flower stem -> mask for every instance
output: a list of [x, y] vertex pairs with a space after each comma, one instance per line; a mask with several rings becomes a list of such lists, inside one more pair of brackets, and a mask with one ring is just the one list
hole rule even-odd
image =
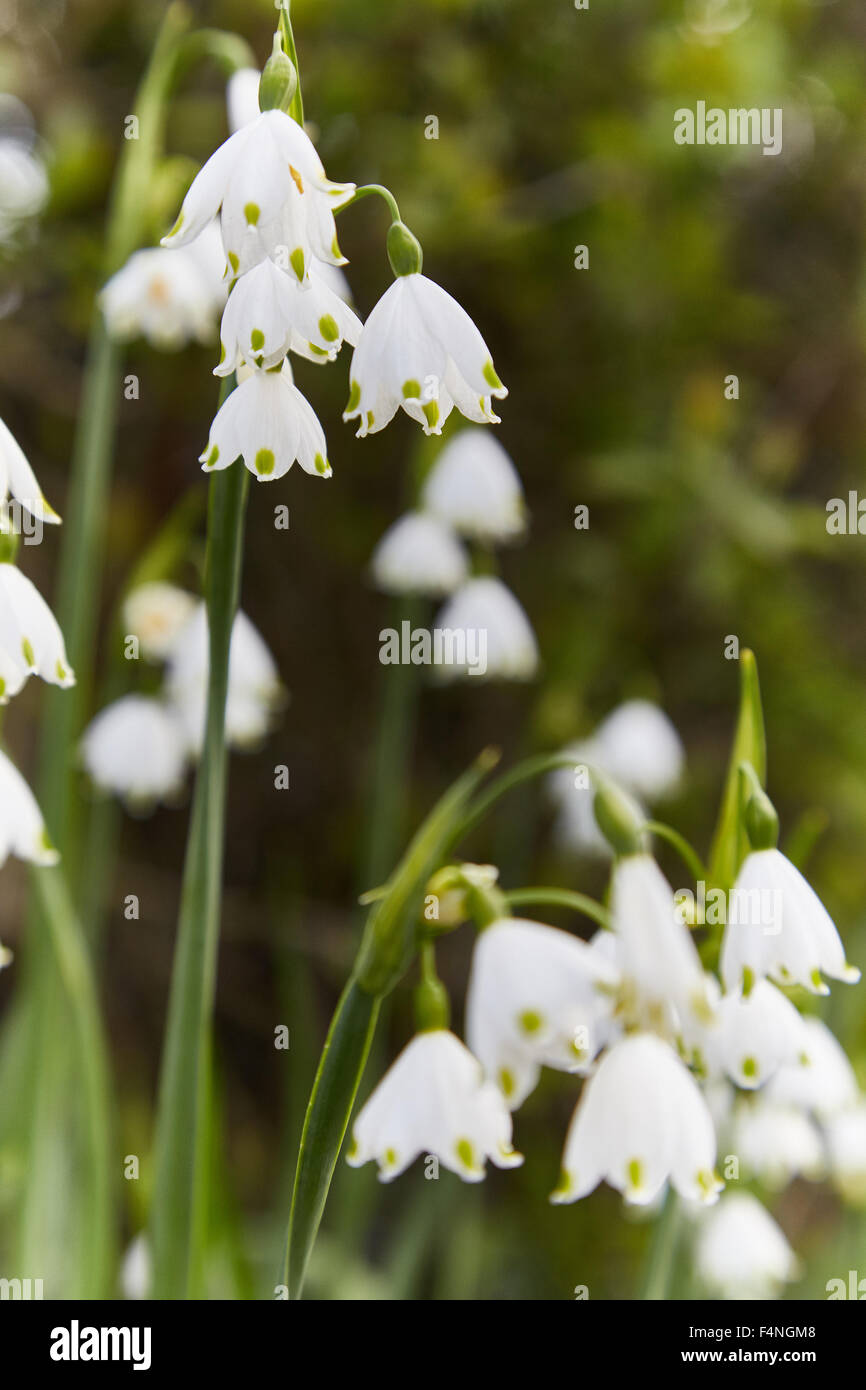
[[290, 16], [290, 0], [280, 0], [279, 31], [281, 35], [284, 49], [294, 65], [297, 77], [297, 86], [288, 113], [303, 127], [304, 121], [304, 112], [301, 85], [300, 67], [297, 52]]
[[196, 781], [188, 838], [158, 1103], [152, 1228], [155, 1296], [174, 1300], [192, 1296], [198, 1279], [204, 1234], [197, 1202], [206, 1157], [204, 1139], [210, 1058], [210, 1033], [214, 999], [220, 917], [227, 768], [224, 734], [231, 634], [239, 598], [249, 474], [240, 462], [213, 476], [210, 483], [206, 576], [210, 661], [205, 738]]
[[681, 1221], [681, 1208], [676, 1194], [669, 1188], [666, 1195], [661, 1213], [654, 1230], [643, 1286], [642, 1300], [662, 1301], [667, 1298], [671, 1280], [679, 1237]]
[[672, 846], [689, 869], [696, 882], [707, 881], [708, 872], [700, 857], [685, 837], [673, 828], [662, 822], [651, 820], [644, 823], [643, 829], [664, 840]]
[[356, 188], [352, 196], [343, 203], [335, 211], [340, 212], [368, 196], [377, 195], [385, 201], [389, 208], [393, 222], [402, 222], [396, 199], [387, 187], [379, 184], [367, 184]]
[[554, 887], [528, 887], [506, 891], [504, 895], [510, 907], [532, 904], [560, 906], [583, 914], [608, 930], [611, 926], [610, 913], [599, 903], [588, 896], [578, 892]]

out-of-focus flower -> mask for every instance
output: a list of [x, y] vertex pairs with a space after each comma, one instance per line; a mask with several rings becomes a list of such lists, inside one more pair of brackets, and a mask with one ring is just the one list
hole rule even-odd
[[847, 964], [838, 931], [817, 895], [792, 863], [776, 848], [751, 852], [744, 861], [731, 895], [738, 911], [729, 913], [722, 944], [721, 970], [727, 989], [735, 988], [741, 981], [768, 976], [783, 985], [799, 984], [816, 994], [829, 993], [821, 973], [852, 984], [860, 979], [860, 971]]
[[7, 968], [12, 963], [14, 956], [12, 951], [1, 943], [0, 944], [0, 970]]
[[352, 1145], [346, 1159], [355, 1168], [374, 1158], [378, 1161], [380, 1179], [387, 1182], [400, 1174], [421, 1154], [436, 1155], [444, 1165], [468, 1182], [482, 1181], [488, 1156], [500, 1168], [516, 1167], [524, 1160], [511, 1146], [512, 1120], [497, 1086], [486, 1080], [480, 1063], [454, 1034], [443, 1028], [418, 1033], [398, 1057], [362, 1109], [353, 1127]]
[[604, 1054], [596, 1073], [587, 1081], [570, 1126], [565, 1146], [562, 1177], [551, 1201], [568, 1204], [590, 1193], [604, 1179], [621, 1192], [629, 1204], [648, 1205], [656, 1199], [668, 1180], [684, 1199], [706, 1203], [715, 1202], [722, 1184], [714, 1172], [716, 1141], [712, 1118], [697, 1083], [669, 1045], [655, 1035], [638, 1033], [625, 1036]]
[[125, 342], [141, 335], [155, 348], [169, 351], [179, 349], [191, 341], [207, 342], [213, 339], [218, 316], [225, 302], [225, 262], [216, 225], [210, 223], [190, 245], [178, 251], [168, 251], [162, 247], [151, 247], [134, 252], [124, 266], [111, 277], [101, 292], [100, 301], [108, 332], [116, 339]]
[[500, 443], [485, 429], [469, 428], [461, 431], [446, 444], [425, 481], [422, 497], [424, 507], [460, 533], [488, 544], [508, 542], [525, 532], [526, 516], [522, 484], [510, 458]]
[[13, 564], [0, 562], [0, 703], [4, 703], [21, 689], [30, 675], [38, 675], [48, 683], [68, 688], [75, 684], [75, 678], [67, 657], [62, 633], [48, 605], [30, 580]]
[[763, 1091], [747, 1099], [743, 1097], [736, 1106], [733, 1118], [733, 1150], [740, 1159], [745, 1175], [755, 1177], [771, 1188], [780, 1189], [798, 1175], [816, 1182], [824, 1176], [826, 1164], [823, 1144], [817, 1126], [806, 1113], [795, 1106], [772, 1102]]
[[392, 524], [382, 537], [372, 557], [372, 574], [377, 587], [386, 593], [399, 594], [418, 594], [441, 597], [454, 591], [466, 578], [468, 567], [466, 554], [457, 538], [447, 525], [429, 513], [413, 511], [407, 513]]
[[61, 518], [46, 501], [31, 466], [15, 438], [4, 422], [0, 419], [0, 532], [6, 532], [11, 528], [5, 512], [10, 496], [32, 516], [45, 523], [59, 524]]
[[[282, 698], [283, 692], [274, 660], [263, 639], [246, 615], [239, 611], [235, 619], [231, 638], [226, 716], [226, 739], [230, 745], [243, 748], [254, 745], [264, 737], [271, 725], [274, 713]], [[178, 713], [184, 727], [187, 746], [194, 755], [200, 753], [205, 729], [209, 658], [206, 606], [202, 603], [178, 635], [169, 659], [166, 682], [166, 698]]]
[[350, 395], [343, 419], [359, 419], [358, 437], [384, 429], [400, 407], [423, 426], [425, 434], [439, 433], [454, 405], [464, 416], [479, 423], [498, 421], [492, 410], [492, 397], [506, 397], [507, 391], [496, 374], [489, 349], [468, 314], [445, 290], [418, 272], [398, 276], [373, 309], [365, 323], [350, 368]]
[[505, 918], [484, 928], [476, 941], [467, 995], [466, 1032], [469, 1047], [501, 1089], [510, 1108], [516, 1110], [537, 1083], [541, 1065], [567, 1071], [580, 1071], [588, 1066], [604, 1041], [604, 1032], [595, 1025], [610, 1016], [618, 973], [583, 941], [566, 932], [526, 920]]
[[4, 119], [0, 131], [0, 244], [10, 244], [23, 224], [37, 215], [44, 207], [48, 199], [49, 183], [43, 163], [34, 151], [29, 112], [23, 105], [7, 95], [3, 97], [3, 117], [8, 118], [11, 104], [23, 119], [14, 122]]
[[766, 981], [757, 981], [747, 997], [739, 990], [726, 995], [718, 1002], [715, 1020], [702, 1030], [700, 1049], [703, 1061], [710, 1073], [725, 1073], [739, 1086], [745, 1089], [755, 1089], [763, 1085], [784, 1065], [797, 1064], [807, 1041], [802, 1018], [795, 1006], [774, 986]]
[[85, 731], [82, 741], [82, 756], [87, 772], [96, 785], [119, 796], [133, 809], [145, 809], [176, 793], [182, 782], [187, 756], [183, 730], [176, 715], [161, 700], [130, 694], [110, 704], [97, 715]]
[[799, 1263], [782, 1230], [757, 1198], [747, 1192], [730, 1192], [724, 1196], [713, 1210], [700, 1218], [696, 1237], [695, 1254], [696, 1270], [702, 1281], [722, 1298], [767, 1299], [779, 1296], [785, 1284], [798, 1278]]
[[858, 1104], [829, 1117], [826, 1123], [826, 1134], [831, 1172], [834, 1182], [845, 1199], [853, 1204], [866, 1206], [866, 1101], [860, 1100]]
[[258, 481], [272, 481], [285, 475], [296, 460], [307, 473], [323, 477], [331, 477], [324, 432], [313, 408], [294, 384], [288, 360], [268, 371], [253, 370], [224, 401], [212, 423], [208, 443], [200, 458], [204, 471], [229, 467], [239, 456]]
[[0, 750], [0, 868], [10, 855], [45, 866], [57, 864], [60, 855], [50, 842], [41, 812], [27, 783], [6, 755]]
[[796, 1062], [779, 1068], [768, 1084], [767, 1097], [775, 1102], [794, 1105], [814, 1113], [820, 1118], [826, 1118], [855, 1104], [859, 1095], [856, 1077], [848, 1057], [832, 1032], [822, 1020], [814, 1017], [802, 1018], [803, 1037], [801, 1054]]
[[479, 659], [474, 668], [478, 675], [507, 680], [529, 680], [536, 674], [539, 658], [535, 636], [527, 615], [512, 592], [499, 579], [485, 576], [471, 578], [456, 591], [436, 616], [435, 626], [438, 631], [463, 634], [463, 641], [453, 644], [451, 661], [446, 659], [437, 669], [442, 677], [469, 675], [474, 670], [469, 651], [476, 649]]
[[665, 713], [657, 706], [646, 700], [637, 699], [624, 702], [610, 713], [597, 728], [593, 737], [593, 743], [601, 768], [615, 780], [642, 800], [654, 803], [675, 791], [685, 765], [683, 745], [675, 728]]
[[170, 583], [156, 581], [137, 586], [127, 597], [123, 610], [125, 629], [138, 638], [141, 654], [149, 661], [162, 662], [169, 656], [179, 633], [190, 618], [197, 605], [192, 595]]
[[146, 1236], [142, 1231], [131, 1241], [122, 1258], [120, 1273], [120, 1283], [124, 1298], [128, 1300], [143, 1300], [149, 1298], [152, 1284], [152, 1262], [149, 1244]]
[[344, 340], [357, 343], [362, 329], [361, 322], [314, 264], [303, 286], [269, 259], [265, 259], [238, 280], [227, 300], [220, 331], [223, 357], [214, 374], [225, 376], [237, 370], [242, 361], [266, 370], [279, 364], [290, 350], [318, 363], [334, 361]]

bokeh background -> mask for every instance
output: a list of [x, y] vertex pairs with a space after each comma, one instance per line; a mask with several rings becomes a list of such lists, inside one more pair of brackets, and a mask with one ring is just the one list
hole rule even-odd
[[[405, 416], [363, 442], [342, 421], [348, 357], [327, 372], [301, 361], [296, 378], [326, 425], [334, 478], [324, 485], [299, 473], [252, 491], [241, 605], [271, 645], [291, 701], [262, 748], [232, 758], [217, 1033], [221, 1137], [214, 1147], [212, 1293], [269, 1297], [277, 1277], [299, 1130], [319, 1049], [358, 937], [358, 892], [373, 886], [443, 787], [488, 743], [510, 760], [582, 736], [623, 697], [642, 694], [662, 703], [685, 740], [689, 773], [667, 816], [704, 850], [713, 828], [736, 707], [737, 666], [723, 656], [728, 634], [757, 651], [768, 730], [769, 786], [788, 838], [805, 824], [820, 829], [807, 868], [860, 966], [866, 965], [866, 537], [827, 535], [826, 502], [862, 485], [864, 441], [866, 14], [857, 0], [706, 3], [537, 0], [294, 0], [306, 109], [331, 178], [388, 184], [425, 248], [425, 269], [467, 307], [489, 342], [509, 394], [497, 432], [522, 475], [532, 522], [526, 542], [501, 553], [501, 572], [532, 618], [543, 658], [539, 678], [524, 686], [419, 684], [393, 845], [376, 842], [375, 758], [389, 671], [378, 664], [379, 634], [394, 612], [369, 581], [369, 556], [384, 529], [412, 500], [434, 450]], [[0, 2], [0, 88], [28, 103], [51, 180], [51, 199], [37, 226], [3, 250], [0, 287], [0, 408], [61, 514], [91, 306], [101, 283], [106, 206], [127, 115], [163, 8], [151, 0]], [[569, 1077], [548, 1073], [517, 1119], [525, 1167], [466, 1190], [448, 1175], [430, 1184], [419, 1166], [386, 1190], [369, 1170], [337, 1173], [309, 1290], [320, 1297], [567, 1299], [582, 1282], [596, 1299], [634, 1296], [649, 1232], [607, 1189], [571, 1208], [546, 1205], [577, 1088]], [[142, 1229], [147, 1205], [154, 1102], [189, 802], [138, 821], [98, 807], [83, 775], [75, 793], [100, 819], [108, 878], [96, 883], [90, 918], [111, 1042], [118, 1155], [141, 1155], [141, 1180], [117, 1183], [126, 1240]], [[135, 562], [181, 502], [189, 532], [173, 579], [201, 588], [205, 484], [196, 464], [216, 402], [213, 347], [166, 354], [133, 343], [124, 368], [140, 377], [140, 400], [122, 401], [101, 588], [101, 680], [116, 667], [112, 619]], [[509, 799], [467, 849], [500, 865], [503, 883], [551, 882], [603, 893], [604, 869], [557, 852], [541, 786]], [[794, 1183], [774, 1208], [808, 1270], [792, 1294], [815, 1298], [863, 1252], [862, 1232], [827, 1186]], [[675, 146], [672, 111], [702, 98], [712, 105], [784, 107], [784, 152]], [[168, 151], [200, 163], [227, 134], [223, 74], [200, 65], [181, 86], [168, 117]], [[340, 237], [358, 310], [364, 317], [388, 283], [383, 208], [369, 199], [341, 217]], [[200, 22], [242, 33], [263, 62], [275, 18], [268, 0], [193, 5]], [[3, 738], [24, 771], [32, 772], [44, 693], [31, 684], [4, 714]], [[26, 960], [26, 871], [9, 862], [0, 885], [0, 937]], [[863, 990], [837, 988], [826, 1012], [864, 1076], [866, 1025]], [[393, 999], [367, 1081], [410, 1035], [406, 988]], [[471, 941], [467, 928], [439, 951], [459, 1022]], [[0, 1146], [0, 1230], [12, 1224], [22, 1176], [12, 1141]], [[59, 547], [54, 535], [21, 555], [26, 572], [51, 596]], [[172, 221], [177, 178], [145, 190], [154, 242]], [[0, 1016], [12, 1007], [19, 966], [0, 975]], [[290, 767], [290, 791], [274, 791], [274, 765]], [[273, 507], [290, 505], [290, 531], [274, 529]], [[290, 1027], [290, 1051], [273, 1049], [278, 1023]], [[141, 919], [125, 921], [123, 901], [138, 894]], [[574, 530], [576, 505], [589, 506], [589, 530]], [[725, 400], [724, 378], [739, 376], [739, 400]], [[575, 246], [589, 247], [589, 269], [574, 269]], [[438, 117], [438, 140], [424, 138], [427, 116]], [[673, 882], [682, 871], [660, 851]]]

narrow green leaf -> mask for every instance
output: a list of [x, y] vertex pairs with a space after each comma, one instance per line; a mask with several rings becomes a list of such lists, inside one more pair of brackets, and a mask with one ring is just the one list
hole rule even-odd
[[713, 884], [727, 890], [732, 886], [740, 866], [749, 848], [744, 823], [739, 768], [744, 761], [751, 764], [762, 786], [766, 778], [766, 742], [757, 666], [753, 651], [745, 649], [740, 654], [740, 699], [738, 719], [729, 762], [724, 791], [710, 858], [710, 877]]

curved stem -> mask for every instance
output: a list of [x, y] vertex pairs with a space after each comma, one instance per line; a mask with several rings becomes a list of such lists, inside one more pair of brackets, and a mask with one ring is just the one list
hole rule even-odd
[[612, 924], [610, 914], [604, 906], [588, 896], [572, 890], [541, 886], [509, 890], [504, 893], [505, 898], [510, 907], [532, 904], [559, 906], [583, 914], [596, 922], [605, 929], [610, 929]]
[[696, 881], [707, 881], [708, 872], [700, 857], [685, 837], [673, 828], [662, 822], [651, 820], [644, 823], [643, 829], [655, 835], [669, 843], [678, 853], [691, 872]]
[[562, 768], [574, 766], [575, 754], [560, 752], [555, 754], [542, 754], [529, 758], [495, 780], [483, 795], [479, 797], [456, 831], [455, 844], [465, 838], [486, 816], [492, 808], [502, 797], [515, 788], [533, 779]]
[[338, 208], [334, 211], [340, 212], [362, 199], [372, 195], [380, 196], [387, 204], [391, 213], [392, 221], [397, 222], [402, 221], [396, 199], [387, 187], [379, 184], [367, 184], [356, 188], [352, 196]]

